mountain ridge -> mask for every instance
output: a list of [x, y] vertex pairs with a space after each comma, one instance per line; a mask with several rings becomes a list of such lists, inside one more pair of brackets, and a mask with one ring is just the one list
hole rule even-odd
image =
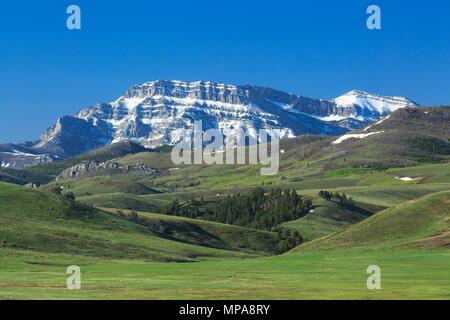
[[192, 126], [193, 121], [202, 120], [203, 130], [214, 128], [222, 131], [227, 139], [235, 136], [240, 128], [246, 130], [255, 138], [258, 130], [265, 129], [270, 135], [277, 134], [281, 139], [308, 134], [341, 135], [349, 131], [362, 128], [386, 116], [396, 109], [418, 105], [405, 97], [385, 97], [356, 90], [350, 91], [334, 100], [314, 99], [265, 87], [250, 85], [233, 85], [217, 82], [201, 81], [157, 80], [133, 86], [112, 103], [100, 103], [81, 110], [74, 115], [60, 117], [55, 125], [45, 130], [40, 139], [36, 144], [0, 145], [0, 164], [4, 167], [21, 168], [46, 162], [73, 157], [113, 143], [129, 140], [148, 148], [164, 145], [174, 145], [180, 142]]

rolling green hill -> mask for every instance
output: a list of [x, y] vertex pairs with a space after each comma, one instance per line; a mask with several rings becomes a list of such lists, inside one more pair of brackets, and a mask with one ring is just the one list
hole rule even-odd
[[60, 196], [11, 184], [0, 183], [0, 240], [6, 241], [7, 245], [22, 250], [38, 251], [42, 253], [65, 254], [101, 257], [114, 259], [125, 258], [141, 259], [149, 261], [192, 261], [208, 257], [245, 257], [245, 254], [187, 244], [180, 239], [167, 239], [166, 235], [109, 213], [68, 200]]
[[368, 206], [367, 204], [357, 203], [357, 207], [341, 204], [334, 200], [329, 201], [322, 199], [315, 199], [313, 202], [313, 211], [302, 218], [284, 223], [281, 226], [288, 229], [298, 231], [305, 240], [312, 240], [336, 232], [365, 219], [383, 208], [378, 206]]
[[400, 204], [376, 214], [371, 217], [351, 226], [344, 230], [303, 244], [291, 251], [293, 252], [299, 252], [303, 250], [308, 250], [361, 247], [368, 248], [424, 248], [428, 247], [441, 248], [450, 248], [450, 191], [444, 191], [425, 196], [419, 199], [413, 200]]
[[21, 185], [25, 185], [29, 183], [37, 185], [47, 184], [54, 179], [46, 174], [38, 172], [31, 172], [31, 171], [0, 167], [0, 181], [3, 182], [12, 183]]
[[[143, 218], [146, 224], [151, 224], [155, 229], [164, 228], [169, 239], [172, 239], [195, 245], [235, 251], [245, 251], [250, 253], [279, 254], [279, 245], [280, 239], [276, 233], [230, 225], [201, 220], [143, 212], [137, 212], [138, 218]], [[101, 208], [105, 211], [113, 213], [117, 215], [121, 213], [126, 215], [132, 212], [129, 210], [120, 210], [108, 208]]]
[[130, 210], [134, 209], [135, 210], [142, 211], [151, 212], [166, 205], [170, 203], [170, 201], [154, 197], [151, 195], [137, 195], [126, 193], [117, 192], [117, 193], [102, 194], [98, 194], [78, 197], [77, 200], [88, 205], [96, 207], [116, 208], [121, 209]]
[[97, 176], [95, 177], [70, 181], [62, 181], [54, 182], [42, 187], [43, 190], [47, 190], [57, 185], [62, 186], [68, 192], [72, 192], [76, 197], [105, 194], [116, 193], [127, 193], [136, 195], [155, 194], [160, 192], [141, 183], [133, 181], [132, 179], [122, 179], [115, 177]]

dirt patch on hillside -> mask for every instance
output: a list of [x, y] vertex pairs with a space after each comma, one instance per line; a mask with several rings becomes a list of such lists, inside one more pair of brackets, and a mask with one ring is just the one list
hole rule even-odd
[[420, 243], [421, 246], [426, 247], [441, 248], [445, 248], [450, 249], [450, 230], [446, 230], [429, 236]]

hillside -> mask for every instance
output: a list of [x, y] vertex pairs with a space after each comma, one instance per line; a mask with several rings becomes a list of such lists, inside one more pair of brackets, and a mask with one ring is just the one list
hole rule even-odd
[[140, 195], [160, 193], [160, 192], [137, 182], [135, 182], [130, 179], [121, 179], [117, 177], [101, 176], [97, 176], [93, 177], [89, 177], [81, 180], [67, 181], [62, 184], [59, 181], [51, 183], [42, 187], [43, 190], [47, 190], [57, 185], [62, 185], [67, 192], [72, 192], [77, 197], [102, 194], [117, 193], [127, 193], [136, 195]]
[[[276, 233], [213, 222], [186, 218], [175, 216], [170, 216], [146, 212], [137, 211], [137, 220], [142, 219], [141, 224], [150, 225], [155, 229], [164, 228], [167, 239], [172, 239], [195, 245], [235, 251], [241, 251], [250, 253], [269, 254], [280, 254], [279, 245], [280, 239]], [[120, 216], [124, 214], [129, 216], [132, 211], [107, 208], [101, 208], [105, 211], [113, 213]]]
[[387, 209], [341, 231], [315, 240], [301, 245], [290, 252], [300, 252], [304, 250], [326, 250], [340, 248], [349, 248], [358, 247], [383, 249], [414, 248], [450, 248], [450, 191], [444, 191], [422, 197], [422, 198], [406, 202]]
[[[142, 259], [148, 261], [195, 261], [199, 259], [219, 257], [244, 257], [249, 256], [238, 251], [247, 251], [234, 246], [232, 251], [214, 249], [212, 245], [208, 247], [188, 244], [183, 240], [137, 224], [112, 214], [68, 200], [63, 197], [53, 194], [34, 190], [11, 184], [0, 183], [0, 240], [6, 241], [7, 246], [18, 250], [35, 251], [48, 254], [66, 254], [99, 257], [114, 259], [124, 258], [135, 259]], [[247, 250], [257, 254], [255, 250]], [[217, 228], [225, 228], [228, 226], [221, 226]]]
[[0, 181], [3, 182], [12, 183], [21, 185], [25, 185], [29, 183], [34, 184], [38, 186], [44, 184], [46, 184], [53, 180], [54, 177], [47, 175], [49, 174], [39, 172], [39, 171], [35, 172], [17, 169], [9, 168], [0, 168]]
[[447, 162], [450, 158], [450, 129], [448, 123], [450, 123], [450, 107], [421, 107], [417, 108], [407, 108], [399, 109], [383, 119], [363, 129], [355, 131], [340, 137], [316, 141], [298, 148], [294, 143], [286, 144], [286, 152], [282, 155], [282, 159], [287, 160], [293, 158], [302, 161], [308, 161], [310, 172], [316, 168], [327, 171], [340, 168], [363, 168], [384, 169], [396, 167], [412, 166], [425, 163], [436, 163]]
[[312, 240], [336, 232], [365, 219], [384, 207], [376, 206], [369, 206], [363, 203], [357, 203], [356, 206], [345, 205], [333, 200], [328, 201], [324, 199], [314, 199], [313, 204], [313, 208], [309, 214], [299, 219], [291, 221], [281, 224], [281, 226], [290, 230], [294, 230], [300, 233], [305, 240]]

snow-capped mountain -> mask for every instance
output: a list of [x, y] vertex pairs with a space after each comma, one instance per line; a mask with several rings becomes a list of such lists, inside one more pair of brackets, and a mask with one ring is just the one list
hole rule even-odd
[[[256, 137], [257, 130], [264, 129], [283, 138], [307, 134], [318, 134], [341, 135], [351, 130], [362, 128], [400, 108], [417, 105], [404, 97], [385, 97], [358, 91], [352, 91], [332, 100], [313, 99], [268, 88], [248, 85], [240, 86], [204, 81], [193, 82], [183, 81], [159, 80], [133, 86], [114, 102], [98, 104], [80, 111], [72, 116], [65, 116], [59, 119], [56, 124], [43, 133], [39, 142], [19, 152], [29, 154], [29, 158], [34, 154], [49, 161], [76, 156], [89, 150], [124, 140], [130, 140], [147, 147], [153, 147], [165, 144], [173, 145], [181, 141], [186, 133], [185, 129], [191, 129], [195, 120], [202, 120], [204, 130], [215, 128], [221, 130], [226, 137], [232, 137], [240, 127]], [[0, 160], [3, 166], [22, 167], [11, 163], [11, 154], [5, 159], [6, 154], [0, 150]]]

